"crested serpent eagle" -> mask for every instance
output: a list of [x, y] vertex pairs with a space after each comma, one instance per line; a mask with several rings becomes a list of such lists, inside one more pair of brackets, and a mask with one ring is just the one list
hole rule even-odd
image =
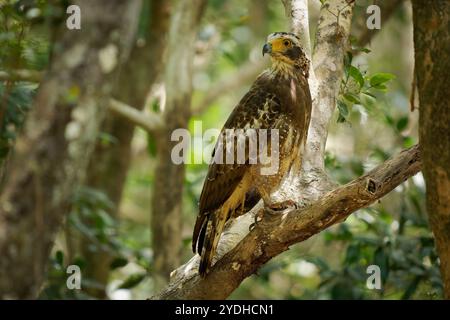
[[[227, 221], [245, 212], [249, 201], [254, 205], [262, 197], [265, 208], [272, 210], [282, 210], [293, 204], [292, 199], [275, 204], [271, 200], [271, 194], [276, 191], [291, 168], [300, 165], [302, 149], [305, 143], [311, 115], [311, 98], [308, 84], [309, 62], [300, 44], [299, 38], [291, 33], [277, 32], [269, 35], [263, 49], [263, 54], [270, 54], [272, 66], [260, 74], [251, 87], [234, 109], [222, 129], [220, 136], [224, 136], [227, 129], [259, 129], [277, 130], [278, 138], [278, 165], [276, 170], [270, 174], [261, 174], [262, 164], [249, 162], [249, 147], [245, 147], [245, 160], [242, 164], [237, 161], [231, 163], [214, 161], [210, 164], [199, 201], [199, 211], [194, 229], [192, 246], [194, 253], [199, 253], [201, 257], [199, 268], [199, 272], [203, 277], [208, 273], [222, 232]], [[213, 154], [217, 152], [219, 147], [226, 154], [226, 144], [217, 142]], [[231, 150], [235, 155], [238, 150]], [[237, 149], [237, 142], [233, 148]]]

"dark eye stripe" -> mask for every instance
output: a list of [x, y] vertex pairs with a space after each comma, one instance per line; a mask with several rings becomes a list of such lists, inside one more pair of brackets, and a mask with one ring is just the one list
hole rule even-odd
[[298, 47], [293, 47], [289, 49], [284, 54], [292, 60], [296, 60], [300, 57], [301, 53], [301, 49]]

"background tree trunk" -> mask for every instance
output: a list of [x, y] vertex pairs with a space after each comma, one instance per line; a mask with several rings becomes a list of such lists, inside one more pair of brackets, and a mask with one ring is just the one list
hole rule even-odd
[[[113, 97], [139, 110], [144, 108], [147, 96], [163, 67], [163, 56], [169, 24], [169, 1], [152, 0], [145, 3], [143, 7], [146, 11], [141, 14], [148, 16], [150, 21], [145, 37], [138, 39], [139, 43], [145, 41], [142, 46], [136, 41], [131, 51], [130, 56], [126, 63], [122, 66], [120, 75], [115, 87]], [[115, 142], [109, 144], [97, 143], [88, 168], [86, 184], [90, 187], [101, 190], [108, 196], [114, 206], [110, 213], [113, 217], [117, 218], [121, 199], [127, 173], [130, 164], [131, 152], [131, 142], [134, 131], [134, 124], [128, 120], [109, 112], [102, 125], [101, 131], [113, 137]], [[93, 280], [102, 287], [89, 291], [91, 295], [101, 299], [106, 298], [105, 288], [108, 278], [112, 257], [105, 251], [92, 252], [89, 248], [92, 241], [84, 238], [82, 244], [82, 253], [88, 263], [84, 275]]]
[[420, 105], [419, 133], [423, 166], [423, 172], [426, 184], [426, 202], [430, 225], [435, 237], [436, 246], [440, 259], [440, 266], [444, 287], [445, 297], [450, 300], [450, 113], [448, 93], [450, 62], [450, 42], [449, 27], [450, 3], [445, 0], [423, 1], [415, 0], [413, 4], [415, 57], [415, 74], [417, 81]]
[[70, 206], [70, 199], [76, 186], [83, 181], [89, 156], [94, 146], [98, 131], [111, 90], [118, 64], [129, 46], [130, 36], [134, 34], [135, 18], [140, 8], [140, 0], [123, 2], [104, 0], [95, 1], [81, 0], [74, 3], [80, 6], [82, 19], [81, 30], [69, 30], [62, 26], [55, 44], [50, 68], [41, 84], [22, 136], [17, 143], [14, 156], [10, 164], [8, 180], [0, 200], [0, 298], [35, 298], [39, 291], [43, 282], [48, 258], [56, 234]]
[[166, 63], [165, 78], [165, 84], [167, 95], [167, 101], [164, 111], [164, 127], [157, 135], [157, 164], [155, 172], [155, 178], [152, 206], [152, 243], [154, 254], [154, 273], [156, 288], [159, 288], [168, 281], [170, 272], [178, 266], [180, 262], [179, 258], [182, 241], [181, 235], [182, 217], [182, 198], [185, 170], [184, 165], [175, 165], [171, 158], [172, 148], [178, 143], [171, 140], [171, 135], [174, 130], [180, 128], [187, 128], [190, 115], [190, 108], [192, 88], [191, 82], [192, 74], [192, 63], [194, 59], [196, 34], [206, 4], [206, 0], [193, 0], [191, 1], [178, 1], [172, 16], [169, 36], [168, 53], [168, 59]]

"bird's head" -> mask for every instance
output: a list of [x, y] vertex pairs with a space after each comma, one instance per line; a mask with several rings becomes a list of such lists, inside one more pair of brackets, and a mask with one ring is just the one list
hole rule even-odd
[[304, 75], [308, 75], [309, 62], [301, 46], [299, 38], [295, 34], [286, 32], [276, 32], [271, 34], [267, 37], [267, 41], [264, 45], [262, 51], [263, 55], [268, 54], [271, 56], [273, 68], [284, 70], [289, 69], [293, 67], [301, 69]]

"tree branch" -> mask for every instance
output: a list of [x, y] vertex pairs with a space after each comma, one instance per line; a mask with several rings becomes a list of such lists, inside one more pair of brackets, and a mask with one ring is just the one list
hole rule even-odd
[[[391, 191], [401, 183], [421, 170], [421, 163], [418, 145], [404, 151], [379, 166], [367, 174], [343, 186], [336, 186], [328, 177], [325, 171], [323, 162], [328, 129], [335, 107], [340, 83], [343, 73], [343, 60], [345, 52], [349, 49], [348, 43], [354, 0], [331, 0], [324, 3], [321, 8], [312, 60], [314, 68], [313, 77], [309, 79], [313, 100], [313, 110], [306, 148], [303, 152], [303, 163], [300, 172], [291, 172], [275, 196], [279, 199], [293, 199], [303, 203], [302, 208], [271, 217], [266, 217], [249, 233], [248, 228], [263, 208], [261, 202], [248, 213], [229, 223], [219, 242], [215, 263], [207, 277], [200, 278], [197, 271], [200, 256], [194, 256], [190, 261], [173, 272], [169, 286], [154, 298], [159, 299], [222, 299], [227, 297], [244, 279], [252, 274], [262, 265], [294, 244], [303, 241], [333, 225], [344, 220], [352, 213], [369, 205]], [[308, 19], [306, 0], [291, 0], [286, 10], [291, 13], [292, 19]], [[307, 21], [293, 21], [292, 26], [295, 33], [301, 32], [305, 34], [308, 27]], [[298, 8], [294, 13], [291, 8]]]
[[340, 83], [343, 73], [343, 61], [344, 55], [348, 48], [348, 37], [350, 33], [350, 28], [354, 3], [347, 0], [337, 0], [335, 1], [327, 1], [321, 6], [313, 55], [313, 63], [315, 75], [317, 79], [318, 94], [313, 101], [313, 109], [311, 123], [309, 130], [305, 157], [303, 163], [303, 171], [308, 172], [312, 170], [324, 171], [324, 162], [323, 162], [328, 131], [328, 127], [334, 111]]
[[[115, 99], [110, 99], [109, 109], [117, 115], [140, 127], [148, 132], [155, 132], [163, 127], [163, 121], [160, 115], [154, 112], [143, 112], [124, 103]], [[8, 72], [0, 71], [0, 81], [13, 81], [40, 82], [44, 75], [40, 72], [32, 70], [13, 70]]]
[[130, 106], [122, 102], [118, 101], [114, 99], [110, 99], [109, 109], [117, 115], [122, 117], [126, 119], [132, 123], [151, 133], [157, 131], [163, 127], [163, 122], [162, 117], [158, 114], [154, 112], [144, 112]]
[[318, 84], [314, 69], [312, 65], [312, 55], [310, 34], [309, 21], [308, 4], [308, 0], [281, 0], [285, 8], [286, 16], [290, 18], [291, 24], [291, 31], [296, 34], [299, 38], [307, 56], [311, 62], [309, 73], [309, 78], [308, 80], [312, 99], [317, 101]]
[[300, 39], [307, 56], [311, 58], [311, 44], [309, 28], [308, 0], [282, 0], [282, 2], [285, 7], [286, 16], [290, 18], [291, 24], [291, 31], [295, 33]]
[[42, 73], [38, 71], [32, 70], [24, 70], [21, 69], [17, 70], [11, 70], [7, 72], [5, 71], [0, 71], [0, 81], [17, 81], [36, 82], [40, 82], [42, 78]]
[[[262, 265], [275, 256], [289, 249], [291, 245], [303, 241], [333, 225], [344, 220], [352, 213], [371, 204], [393, 190], [400, 184], [421, 170], [421, 162], [418, 144], [409, 149], [403, 151], [363, 176], [345, 185], [339, 187], [321, 196], [320, 199], [302, 208], [273, 217], [265, 216], [249, 234], [241, 241], [242, 230], [248, 228], [253, 219], [253, 215], [249, 213], [237, 219], [220, 240], [222, 249], [218, 256], [219, 261], [215, 264], [206, 278], [202, 279], [197, 272], [199, 256], [193, 257], [189, 262], [172, 273], [172, 281], [168, 288], [153, 298], [156, 299], [225, 299], [247, 277], [253, 274]], [[227, 247], [235, 247], [221, 258], [225, 242]]]

